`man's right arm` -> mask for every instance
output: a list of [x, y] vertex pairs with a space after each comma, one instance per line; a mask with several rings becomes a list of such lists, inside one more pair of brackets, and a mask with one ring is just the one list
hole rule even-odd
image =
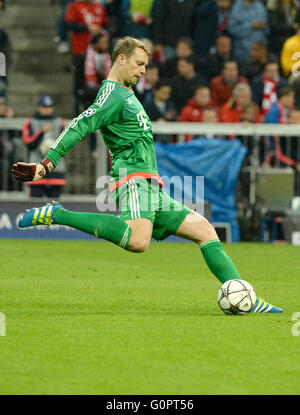
[[52, 146], [50, 150], [42, 161], [36, 164], [18, 163], [13, 165], [12, 173], [16, 179], [24, 181], [33, 181], [38, 180], [54, 169], [62, 157], [64, 157], [77, 143], [88, 135], [97, 130], [102, 126], [112, 124], [121, 120], [123, 109], [123, 102], [119, 99], [112, 97], [110, 93], [105, 89], [92, 106], [71, 121], [63, 131]]

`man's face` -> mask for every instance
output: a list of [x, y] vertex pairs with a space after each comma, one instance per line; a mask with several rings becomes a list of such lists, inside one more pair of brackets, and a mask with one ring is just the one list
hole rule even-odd
[[158, 68], [155, 67], [154, 69], [153, 67], [146, 70], [145, 78], [151, 85], [155, 85], [158, 82], [159, 78], [159, 73]]
[[251, 48], [251, 58], [255, 61], [259, 61], [265, 56], [266, 50], [265, 48], [259, 46], [254, 44]]
[[171, 92], [171, 87], [167, 85], [162, 85], [160, 88], [155, 91], [155, 97], [158, 101], [165, 102], [169, 100]]
[[272, 63], [267, 65], [264, 71], [264, 75], [270, 80], [276, 80], [278, 77], [279, 73], [278, 64], [276, 63]]
[[180, 59], [177, 63], [177, 70], [180, 76], [184, 77], [189, 75], [194, 69], [192, 64], [182, 59]]
[[51, 106], [38, 106], [38, 108], [37, 108], [39, 113], [43, 116], [49, 116], [53, 114], [54, 110], [55, 109]]
[[202, 89], [198, 89], [195, 94], [195, 100], [196, 100], [198, 105], [201, 106], [207, 106], [211, 98], [211, 96], [209, 88], [200, 88]]
[[289, 109], [292, 109], [294, 105], [295, 101], [295, 96], [294, 92], [292, 92], [288, 93], [290, 94], [284, 95], [279, 99], [281, 100], [283, 105]]
[[120, 67], [120, 72], [122, 76], [123, 82], [126, 86], [131, 86], [135, 85], [140, 78], [146, 73], [146, 67], [148, 64], [148, 54], [141, 48], [137, 47], [131, 56], [127, 58], [122, 54], [119, 55], [118, 60]]
[[251, 101], [251, 91], [249, 90], [244, 90], [242, 91], [241, 91], [237, 94], [236, 99], [237, 103], [243, 107], [244, 107], [250, 103]]
[[216, 49], [217, 53], [221, 56], [226, 56], [230, 54], [231, 50], [231, 41], [229, 37], [221, 36], [217, 41], [216, 45]]
[[177, 50], [176, 51], [177, 57], [181, 58], [183, 57], [187, 57], [191, 56], [193, 52], [190, 46], [185, 42], [178, 42], [177, 46]]
[[237, 81], [238, 77], [238, 68], [236, 63], [234, 62], [229, 62], [227, 63], [226, 63], [224, 68], [223, 70], [223, 74], [226, 81], [231, 81], [229, 82]]

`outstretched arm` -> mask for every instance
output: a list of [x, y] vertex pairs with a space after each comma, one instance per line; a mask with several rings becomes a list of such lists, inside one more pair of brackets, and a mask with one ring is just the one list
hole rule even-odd
[[94, 104], [70, 122], [57, 139], [44, 159], [39, 163], [27, 163], [19, 162], [13, 165], [12, 172], [13, 176], [18, 180], [25, 181], [35, 181], [40, 179], [53, 170], [58, 163], [79, 141], [98, 129], [102, 126], [112, 124], [121, 120], [123, 109], [123, 104], [121, 100], [111, 96], [105, 89], [103, 93], [98, 96]]

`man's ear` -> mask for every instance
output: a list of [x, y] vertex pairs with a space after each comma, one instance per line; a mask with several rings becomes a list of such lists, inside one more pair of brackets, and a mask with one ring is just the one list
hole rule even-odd
[[119, 66], [123, 66], [126, 62], [126, 58], [124, 54], [119, 54], [118, 59], [118, 63], [121, 65]]

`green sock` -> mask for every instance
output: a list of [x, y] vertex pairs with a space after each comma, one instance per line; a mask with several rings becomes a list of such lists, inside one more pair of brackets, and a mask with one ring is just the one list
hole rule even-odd
[[90, 234], [94, 236], [108, 240], [121, 247], [127, 250], [131, 233], [131, 227], [125, 222], [116, 216], [108, 214], [92, 213], [72, 212], [65, 209], [57, 209], [54, 213], [54, 218], [57, 224], [66, 225], [79, 230]]
[[229, 256], [225, 252], [221, 242], [217, 239], [210, 241], [206, 242], [200, 245], [201, 250], [206, 263], [211, 272], [217, 277], [222, 284], [228, 280], [233, 279], [241, 279], [241, 278], [237, 270]]

